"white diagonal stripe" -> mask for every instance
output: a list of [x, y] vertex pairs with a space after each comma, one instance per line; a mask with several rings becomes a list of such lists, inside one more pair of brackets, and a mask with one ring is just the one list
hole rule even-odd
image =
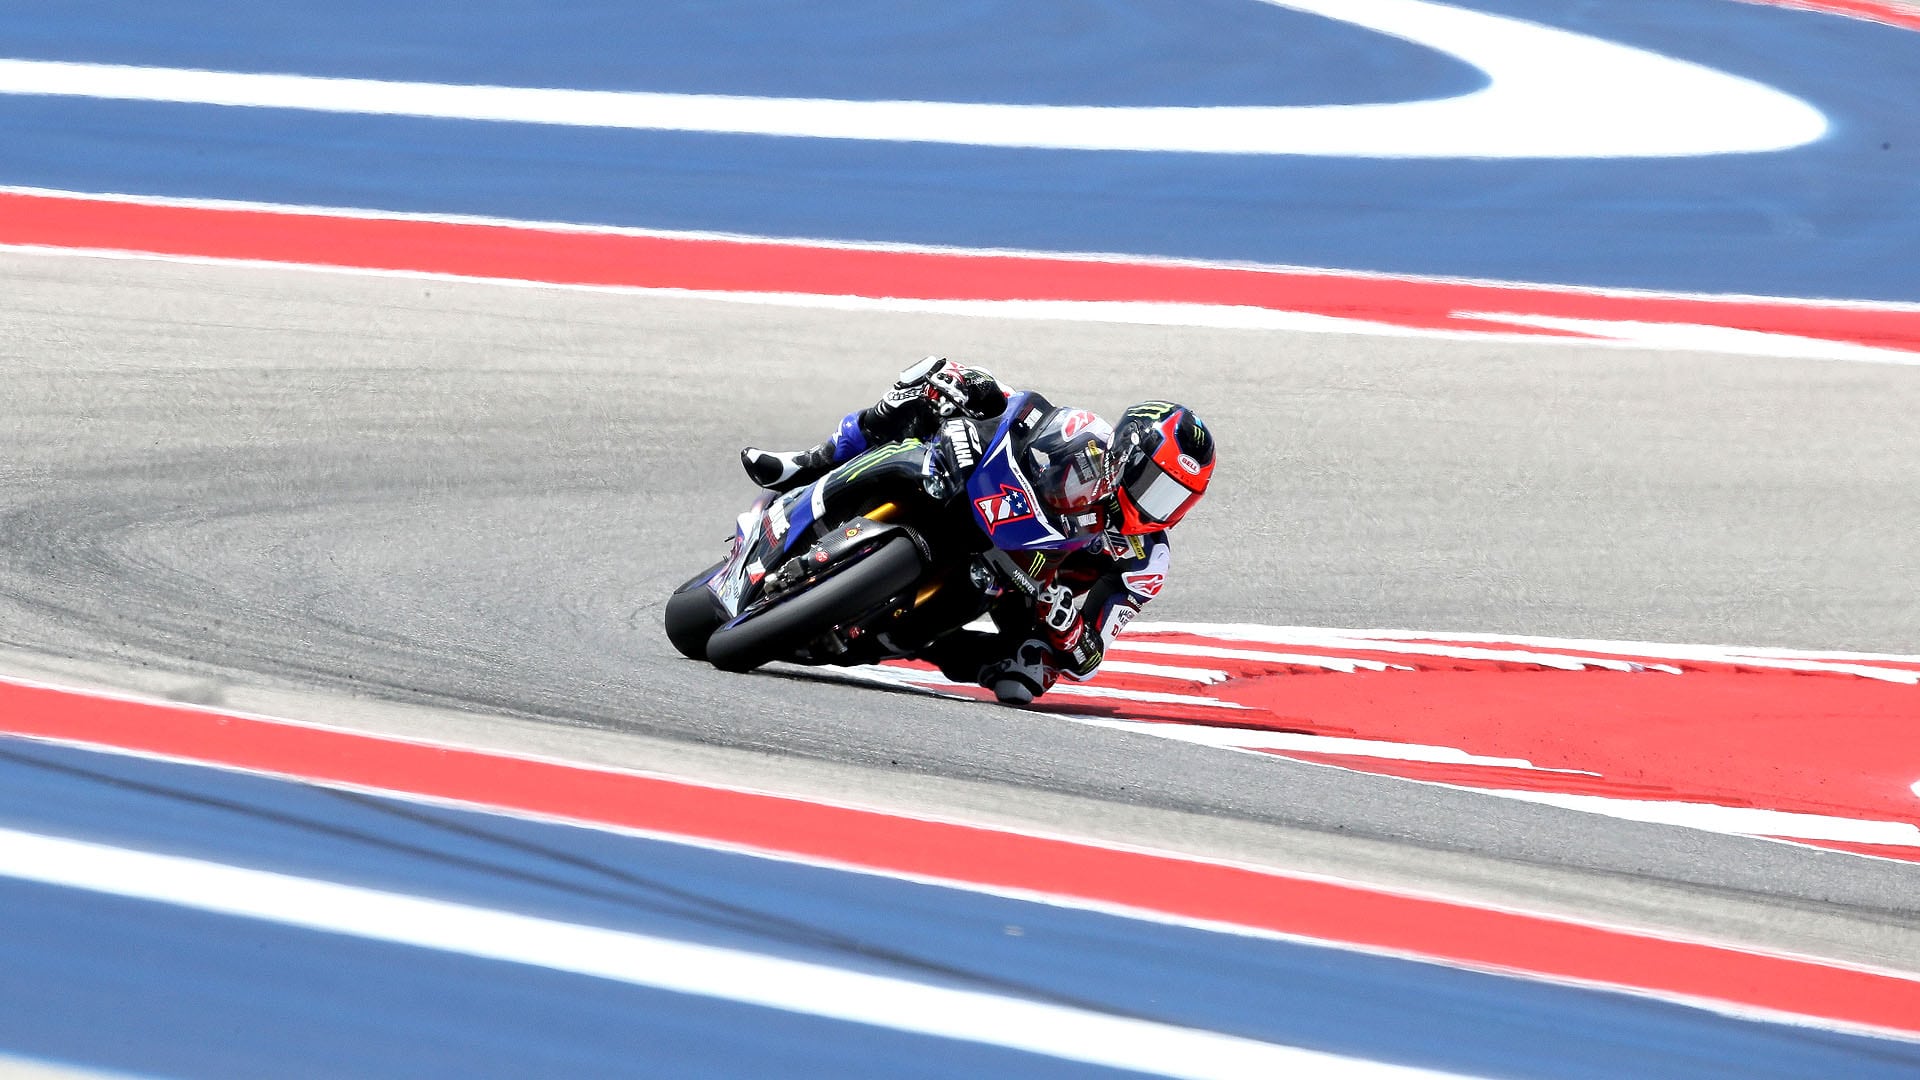
[[[1534, 657], [1556, 655], [1563, 664], [1573, 662], [1585, 666], [1636, 666], [1631, 662], [1582, 654], [1588, 651], [1627, 656], [1848, 675], [1910, 685], [1920, 684], [1920, 670], [1876, 664], [1920, 665], [1920, 656], [1870, 653], [1823, 653], [1799, 650], [1710, 645], [1557, 638], [1477, 633], [1448, 633], [1394, 629], [1366, 629], [1171, 622], [1135, 622], [1130, 633], [1175, 632], [1255, 644], [1387, 652], [1539, 663]], [[1482, 642], [1487, 648], [1464, 651], [1451, 643]], [[1640, 662], [1638, 667], [1675, 672], [1671, 666]], [[1537, 650], [1566, 650], [1551, 654]]]
[[1099, 668], [1100, 673], [1117, 673], [1210, 685], [1227, 681], [1230, 676], [1224, 671], [1206, 668], [1151, 664], [1111, 659], [1112, 652], [1109, 646], [1108, 659], [1103, 660]]
[[323, 931], [521, 964], [932, 1036], [970, 1041], [1116, 1068], [1193, 1078], [1310, 1076], [1360, 1080], [1432, 1077], [1441, 1074], [1029, 1000], [943, 987], [816, 964], [174, 856], [0, 829], [0, 875]]
[[1456, 97], [1400, 102], [1314, 106], [1189, 106], [1121, 107], [887, 100], [840, 100], [442, 84], [0, 59], [0, 92], [612, 128], [1065, 149], [1391, 157], [1567, 158], [1694, 155], [1784, 150], [1823, 136], [1829, 121], [1813, 106], [1769, 86], [1677, 59], [1570, 31], [1421, 0], [1263, 0], [1421, 44], [1481, 70], [1487, 85]]
[[1248, 711], [1248, 706], [1211, 697], [1146, 691], [1139, 691], [1107, 687], [1094, 682], [1084, 684], [1062, 681], [1049, 690], [1051, 695], [1156, 704], [1197, 706], [1233, 710]]
[[1915, 824], [1693, 802], [1625, 799], [1607, 796], [1475, 787], [1476, 791], [1505, 798], [1545, 804], [1629, 820], [1674, 825], [1734, 835], [1920, 847], [1920, 829]]
[[1481, 756], [1453, 747], [1247, 728], [1217, 727], [1193, 724], [1090, 717], [1067, 717], [1075, 722], [1214, 747], [1253, 750], [1288, 751], [1433, 763], [1473, 765], [1591, 776], [1599, 775], [1582, 770], [1556, 769], [1537, 766], [1525, 759]]
[[[1309, 666], [1347, 673], [1359, 670], [1378, 671], [1411, 669], [1381, 661], [1351, 657], [1339, 657], [1298, 653], [1288, 653], [1207, 645], [1161, 642], [1136, 636], [1117, 639], [1108, 649], [1108, 653], [1125, 652], [1218, 659], [1236, 659], [1276, 665]], [[1159, 629], [1161, 624], [1140, 624], [1140, 629]]]

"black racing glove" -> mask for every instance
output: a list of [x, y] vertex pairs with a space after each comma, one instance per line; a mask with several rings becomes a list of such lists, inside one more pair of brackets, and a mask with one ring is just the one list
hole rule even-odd
[[967, 367], [943, 357], [930, 356], [901, 372], [894, 386], [874, 406], [862, 412], [859, 422], [870, 438], [884, 442], [930, 437], [943, 419], [959, 415], [981, 418], [996, 416], [1004, 409], [1006, 394], [990, 373]]
[[1056, 656], [1060, 668], [1083, 678], [1091, 674], [1103, 658], [1103, 650], [1098, 647], [1097, 634], [1089, 632], [1071, 590], [1055, 583], [1043, 589], [1036, 598], [1035, 616]]

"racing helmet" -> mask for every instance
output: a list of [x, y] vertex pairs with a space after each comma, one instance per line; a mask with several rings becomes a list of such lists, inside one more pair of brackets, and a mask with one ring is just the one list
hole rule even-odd
[[1104, 508], [1112, 493], [1113, 470], [1108, 457], [1114, 429], [1101, 417], [1085, 409], [1061, 407], [1044, 416], [1025, 451], [1029, 478], [1039, 499], [1071, 535], [1098, 533], [1105, 527]]
[[1205, 424], [1186, 406], [1168, 401], [1144, 401], [1128, 407], [1115, 427], [1111, 448], [1113, 518], [1108, 527], [1124, 535], [1143, 535], [1166, 529], [1179, 522], [1203, 496], [1209, 484], [1215, 457], [1214, 441]]

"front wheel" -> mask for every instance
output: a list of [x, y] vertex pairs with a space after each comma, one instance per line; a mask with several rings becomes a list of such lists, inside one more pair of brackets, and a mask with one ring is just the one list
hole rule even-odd
[[725, 609], [707, 586], [707, 582], [725, 566], [724, 561], [714, 565], [680, 586], [667, 602], [664, 615], [665, 631], [671, 643], [682, 655], [695, 660], [706, 660], [709, 636], [727, 621], [728, 616]]
[[799, 594], [744, 622], [715, 631], [706, 642], [706, 658], [721, 670], [743, 672], [792, 653], [833, 627], [856, 618], [909, 588], [924, 570], [919, 550], [910, 538], [898, 535], [863, 559]]

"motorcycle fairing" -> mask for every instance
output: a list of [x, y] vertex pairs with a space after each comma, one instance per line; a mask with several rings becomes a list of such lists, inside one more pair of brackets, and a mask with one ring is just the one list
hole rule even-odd
[[770, 507], [782, 503], [785, 497], [767, 493], [758, 497], [748, 510], [738, 515], [732, 549], [728, 558], [707, 582], [707, 588], [713, 593], [730, 617], [739, 613], [746, 590], [766, 573], [765, 550], [771, 530]]
[[1046, 509], [1020, 465], [1019, 449], [1022, 438], [1035, 428], [1050, 408], [1049, 403], [1028, 391], [1011, 395], [984, 453], [966, 483], [975, 522], [997, 548], [1010, 551], [1069, 550], [1086, 546], [1093, 537], [1069, 537], [1054, 526]]
[[782, 494], [764, 493], [737, 520], [732, 555], [708, 585], [730, 616], [738, 617], [753, 596], [753, 590], [768, 571], [812, 545], [817, 524], [828, 517], [828, 503], [846, 486], [878, 468], [894, 468], [918, 478], [927, 445], [911, 439], [874, 448], [842, 464], [814, 482]]

